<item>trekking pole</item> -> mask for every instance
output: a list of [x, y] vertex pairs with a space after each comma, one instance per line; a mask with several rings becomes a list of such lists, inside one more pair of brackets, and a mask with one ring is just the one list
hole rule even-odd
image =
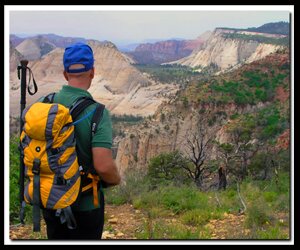
[[[25, 108], [26, 104], [26, 84], [27, 68], [29, 71], [29, 76], [28, 91], [30, 95], [34, 95], [37, 91], [37, 86], [31, 70], [27, 65], [28, 65], [28, 60], [21, 60], [20, 63], [21, 65], [17, 67], [18, 79], [22, 80], [21, 81], [21, 85], [20, 112], [20, 135], [21, 135], [24, 124], [22, 117], [22, 114]], [[24, 191], [25, 171], [25, 167], [23, 159], [23, 156], [20, 152], [20, 173], [19, 177], [20, 177], [19, 181], [20, 187], [20, 192], [19, 196], [20, 200], [20, 215], [19, 213], [21, 225], [22, 224], [26, 224], [24, 223], [25, 213], [25, 206], [26, 204], [24, 200]], [[32, 76], [33, 80], [34, 91], [31, 91], [30, 88], [29, 84]], [[21, 141], [20, 143], [20, 150], [21, 148]], [[21, 78], [20, 75], [20, 69], [21, 71]]]
[[[21, 88], [20, 109], [20, 134], [21, 134], [23, 127], [24, 123], [22, 119], [22, 113], [25, 108], [26, 102], [26, 79], [27, 67], [28, 61], [26, 60], [20, 60], [21, 66], [18, 66], [18, 77], [20, 80], [20, 69], [21, 71]], [[19, 177], [20, 177], [19, 181], [20, 187], [20, 192], [19, 196], [20, 200], [20, 215], [19, 213], [21, 223], [24, 224], [25, 210], [24, 191], [25, 171], [24, 167], [25, 169], [23, 158], [23, 156], [20, 152], [20, 173]]]

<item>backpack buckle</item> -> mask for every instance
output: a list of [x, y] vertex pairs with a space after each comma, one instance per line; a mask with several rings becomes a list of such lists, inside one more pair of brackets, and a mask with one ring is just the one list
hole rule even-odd
[[57, 176], [56, 179], [56, 184], [59, 185], [66, 185], [67, 184], [67, 180], [62, 177], [64, 176]]
[[55, 155], [59, 153], [60, 152], [60, 148], [51, 148], [51, 151], [52, 155]]
[[36, 158], [34, 158], [33, 164], [32, 173], [36, 175], [39, 175], [40, 171], [40, 162], [41, 164], [40, 159]]

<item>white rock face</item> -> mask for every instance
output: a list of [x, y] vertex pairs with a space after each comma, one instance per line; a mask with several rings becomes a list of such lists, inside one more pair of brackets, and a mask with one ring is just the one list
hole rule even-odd
[[253, 61], [261, 59], [273, 52], [282, 47], [277, 45], [260, 43], [256, 41], [226, 38], [224, 37], [224, 33], [234, 33], [229, 30], [216, 29], [211, 35], [205, 44], [201, 49], [194, 50], [192, 54], [187, 57], [181, 59], [170, 63], [171, 64], [179, 64], [195, 68], [199, 68], [198, 71], [201, 71], [201, 69], [210, 65], [213, 64], [217, 65], [220, 69], [220, 71], [224, 71], [230, 68], [240, 66], [244, 63], [249, 63]]
[[[96, 100], [102, 102], [113, 114], [131, 114], [135, 115], [148, 116], [153, 114], [161, 103], [174, 95], [178, 88], [176, 85], [155, 83], [130, 64], [129, 58], [118, 51], [114, 44], [107, 42], [90, 41], [89, 43], [93, 50], [95, 61], [95, 77], [89, 90], [88, 90]], [[27, 95], [27, 105], [32, 103], [42, 96], [52, 92], [58, 91], [63, 85], [67, 83], [63, 75], [63, 65], [62, 61], [64, 49], [60, 48], [56, 48], [38, 60], [30, 61], [28, 65], [32, 70], [39, 89], [36, 95], [32, 96]], [[20, 85], [20, 81], [17, 77], [15, 53], [11, 53], [12, 65], [10, 75], [10, 113], [13, 117], [19, 115]]]
[[178, 86], [171, 84], [167, 84], [151, 83], [151, 85], [147, 86], [138, 85], [127, 93], [113, 93], [106, 87], [109, 86], [108, 81], [98, 76], [93, 82], [89, 91], [95, 99], [106, 105], [107, 107], [112, 113], [117, 115], [128, 114], [143, 116], [148, 116], [154, 114], [159, 105], [164, 101], [166, 101], [175, 96]]
[[15, 48], [28, 60], [35, 60], [46, 54], [55, 48], [56, 46], [44, 38], [40, 37], [36, 37], [34, 38], [30, 38], [26, 39]]

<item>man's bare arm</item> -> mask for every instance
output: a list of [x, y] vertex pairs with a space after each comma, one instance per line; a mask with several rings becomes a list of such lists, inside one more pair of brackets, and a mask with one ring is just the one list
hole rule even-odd
[[95, 169], [103, 181], [106, 182], [109, 186], [113, 185], [117, 185], [120, 183], [121, 179], [116, 165], [114, 161], [112, 156], [112, 152], [110, 149], [99, 147], [94, 147], [93, 149], [92, 147], [93, 157], [93, 161]]

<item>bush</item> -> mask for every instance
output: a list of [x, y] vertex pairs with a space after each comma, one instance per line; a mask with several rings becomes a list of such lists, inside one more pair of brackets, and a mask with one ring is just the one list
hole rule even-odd
[[259, 198], [261, 199], [257, 199], [254, 203], [253, 201], [247, 210], [247, 213], [245, 222], [247, 227], [250, 228], [254, 228], [261, 227], [270, 222], [272, 218], [270, 214], [270, 209], [266, 202], [263, 199]]
[[266, 179], [270, 177], [271, 175], [271, 166], [272, 168], [271, 161], [274, 155], [269, 152], [258, 152], [258, 153], [254, 155], [248, 167], [249, 171], [254, 179]]
[[128, 193], [124, 191], [124, 187], [120, 187], [120, 186], [118, 187], [113, 187], [108, 190], [105, 190], [105, 191], [106, 203], [116, 205], [121, 205], [126, 203], [130, 201], [129, 200], [126, 194]]
[[276, 177], [274, 176], [269, 183], [269, 187], [268, 190], [273, 191], [274, 191], [280, 194], [284, 194], [288, 196], [289, 195], [290, 187], [290, 178], [289, 173], [285, 172], [279, 172], [278, 179], [277, 183], [276, 181]]
[[[20, 196], [19, 198], [20, 192], [19, 178], [20, 168], [20, 155], [18, 147], [19, 145], [19, 137], [15, 136], [14, 136], [10, 138], [10, 165], [9, 178], [10, 200], [10, 206], [9, 210], [10, 214], [10, 222], [13, 223], [19, 223], [20, 201]], [[32, 220], [32, 208], [30, 205], [26, 205], [25, 210], [25, 222], [31, 222]]]
[[208, 209], [202, 210], [204, 209], [194, 209], [184, 213], [181, 217], [183, 223], [192, 226], [198, 226], [207, 224], [211, 219], [218, 219], [222, 218], [222, 217], [221, 213], [217, 213], [212, 211], [213, 210]]
[[109, 204], [113, 204], [118, 205], [126, 203], [132, 203], [134, 199], [143, 193], [148, 191], [148, 187], [149, 185], [147, 180], [145, 177], [145, 173], [141, 171], [128, 170], [125, 174], [123, 183], [115, 187], [104, 189], [105, 194], [106, 198], [106, 202]]
[[191, 210], [196, 209], [201, 209], [206, 210], [213, 211], [212, 205], [209, 200], [208, 195], [199, 191], [196, 187], [192, 186], [175, 186], [170, 184], [166, 185], [160, 184], [156, 189], [152, 190], [147, 190], [141, 191], [139, 195], [136, 195], [133, 201], [134, 208], [142, 208], [148, 210], [154, 207], [160, 207], [163, 209], [170, 210], [174, 213], [177, 214]]
[[179, 213], [190, 210], [195, 209], [209, 209], [210, 205], [208, 201], [208, 196], [204, 193], [199, 192], [196, 188], [192, 187], [185, 186], [179, 187], [168, 186], [163, 189], [161, 193], [162, 197], [162, 203], [164, 207], [171, 210], [175, 213]]
[[156, 207], [162, 206], [162, 198], [160, 189], [155, 189], [157, 190], [153, 190], [150, 192], [141, 192], [137, 197], [136, 195], [132, 202], [135, 209], [143, 209], [148, 210], [153, 208], [154, 207], [158, 208]]
[[274, 202], [273, 208], [277, 211], [284, 212], [289, 212], [290, 210], [290, 199], [288, 194], [282, 194], [277, 197], [277, 198]]
[[10, 141], [10, 179], [9, 177], [10, 183], [10, 220], [13, 221], [17, 220], [20, 207], [19, 196], [19, 156], [18, 143], [18, 139], [17, 137], [13, 137]]
[[168, 153], [163, 153], [151, 159], [148, 168], [148, 172], [147, 176], [150, 178], [152, 185], [156, 186], [157, 184], [162, 183], [175, 183], [180, 184], [187, 183], [190, 181], [185, 172], [183, 167], [188, 164], [188, 160], [184, 157], [182, 155], [179, 151], [176, 151]]
[[[290, 183], [289, 173], [280, 172], [278, 176], [278, 180], [277, 184], [275, 175], [271, 180], [257, 181], [251, 181], [253, 183], [243, 184], [243, 193], [247, 193], [246, 194], [247, 201], [255, 202], [255, 199], [262, 201], [272, 207], [273, 213], [280, 212], [288, 212], [290, 208], [290, 197], [289, 193]], [[256, 191], [253, 190], [253, 187], [257, 187], [255, 189]], [[253, 194], [249, 196], [249, 193]]]
[[250, 203], [254, 202], [260, 198], [262, 196], [261, 191], [258, 186], [253, 183], [250, 179], [248, 179], [242, 183], [240, 189], [241, 195], [244, 196], [245, 196], [246, 201], [250, 202]]
[[199, 230], [193, 231], [190, 229], [185, 227], [185, 226], [178, 224], [174, 224], [170, 225], [161, 221], [156, 222], [150, 221], [148, 221], [144, 223], [142, 230], [139, 231], [141, 232], [137, 232], [136, 237], [139, 239], [171, 239], [177, 240], [182, 239], [186, 240], [189, 239], [198, 239], [199, 237]]
[[275, 137], [284, 131], [287, 127], [286, 121], [281, 115], [279, 108], [275, 105], [272, 105], [267, 107], [260, 110], [257, 116], [257, 125], [261, 126], [262, 130], [260, 135], [260, 139], [265, 140], [270, 139]]
[[274, 227], [268, 228], [265, 230], [258, 230], [255, 238], [260, 239], [281, 240], [279, 239], [289, 239], [289, 235], [281, 230], [279, 226]]
[[272, 192], [272, 191], [270, 192], [264, 192], [263, 195], [264, 199], [268, 202], [272, 203], [273, 202], [277, 199], [278, 195], [276, 192]]
[[218, 196], [221, 206], [218, 210], [221, 210], [228, 213], [235, 212], [239, 211], [238, 210], [241, 206], [240, 199], [239, 201], [238, 195], [236, 190], [232, 188], [230, 188], [225, 191], [221, 193], [223, 194]]

